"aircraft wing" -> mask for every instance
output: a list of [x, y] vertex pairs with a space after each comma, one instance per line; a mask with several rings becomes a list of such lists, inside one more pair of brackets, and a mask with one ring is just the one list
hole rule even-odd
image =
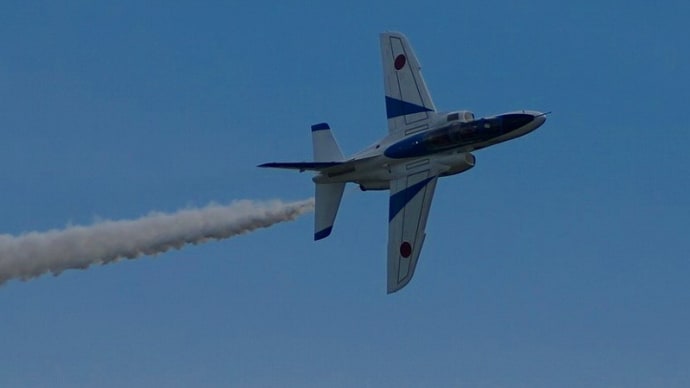
[[431, 203], [439, 174], [432, 170], [425, 170], [401, 177], [390, 182], [389, 221], [389, 233], [387, 267], [387, 292], [392, 293], [401, 289], [412, 279], [425, 237], [425, 229]]
[[405, 36], [398, 32], [388, 32], [380, 34], [380, 42], [384, 80], [386, 110], [388, 122], [389, 134], [397, 137], [401, 137], [427, 129], [436, 109], [430, 95], [421, 72], [421, 67], [411, 45]]

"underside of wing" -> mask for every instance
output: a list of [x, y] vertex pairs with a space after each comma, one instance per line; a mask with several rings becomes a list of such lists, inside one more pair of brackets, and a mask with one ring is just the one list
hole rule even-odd
[[409, 283], [413, 276], [425, 237], [425, 228], [438, 176], [430, 170], [419, 172], [391, 181], [389, 209], [389, 233], [387, 267], [388, 278], [387, 283], [387, 289], [388, 293], [396, 292]]

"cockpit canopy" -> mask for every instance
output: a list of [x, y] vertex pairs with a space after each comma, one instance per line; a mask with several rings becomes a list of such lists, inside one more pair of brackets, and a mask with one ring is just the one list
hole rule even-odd
[[451, 112], [446, 114], [446, 122], [460, 121], [461, 122], [469, 122], [474, 120], [475, 118], [474, 114], [470, 111], [454, 111], [456, 112]]

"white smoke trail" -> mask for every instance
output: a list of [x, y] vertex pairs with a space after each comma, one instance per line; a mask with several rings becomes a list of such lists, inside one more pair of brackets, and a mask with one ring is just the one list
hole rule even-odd
[[102, 221], [89, 226], [70, 226], [64, 229], [44, 232], [32, 232], [16, 236], [0, 234], [0, 285], [11, 279], [27, 280], [49, 272], [57, 275], [67, 269], [84, 269], [95, 264], [106, 264], [125, 258], [132, 259], [144, 255], [153, 255], [180, 248], [187, 244], [197, 244], [212, 240], [224, 239], [282, 222], [292, 220], [306, 212], [312, 211], [314, 206], [313, 198], [304, 201], [285, 203], [280, 201], [258, 202], [245, 200], [237, 201], [225, 206], [213, 204], [197, 209], [185, 209], [172, 214], [152, 213], [136, 220]]

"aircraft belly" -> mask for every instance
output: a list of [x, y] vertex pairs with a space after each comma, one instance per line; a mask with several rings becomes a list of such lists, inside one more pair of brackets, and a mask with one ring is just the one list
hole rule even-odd
[[313, 181], [317, 183], [334, 183], [351, 182], [370, 181], [374, 182], [379, 181], [389, 181], [391, 177], [390, 169], [388, 167], [387, 158], [381, 157], [377, 157], [367, 159], [351, 161], [337, 168], [325, 170], [313, 178]]

